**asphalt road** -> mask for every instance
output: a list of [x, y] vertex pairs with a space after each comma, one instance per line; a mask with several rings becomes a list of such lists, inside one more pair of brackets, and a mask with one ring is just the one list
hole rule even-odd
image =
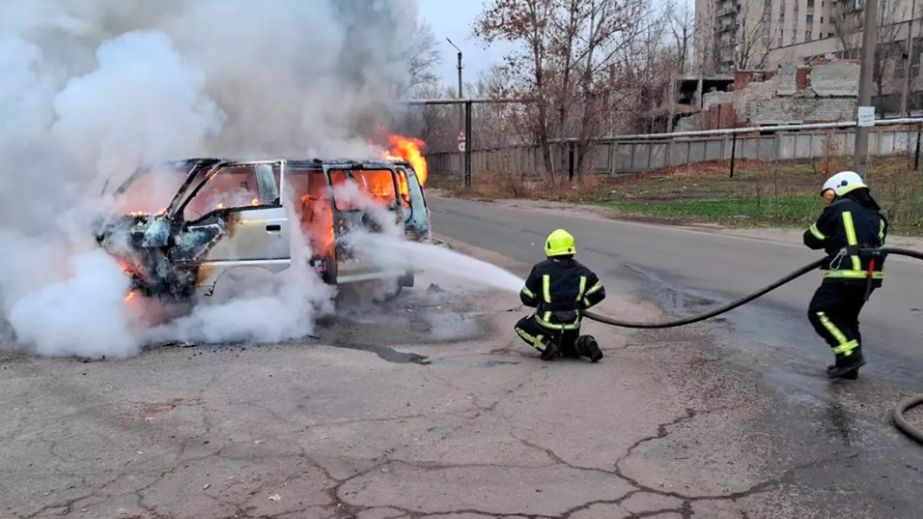
[[[510, 332], [512, 294], [459, 287], [421, 277], [419, 285], [384, 307], [342, 307], [315, 330], [319, 339], [278, 345], [221, 345], [152, 349], [133, 359], [84, 363], [76, 359], [44, 359], [0, 347], [0, 518], [148, 519], [345, 519], [630, 518], [801, 518], [804, 510], [821, 510], [821, 517], [869, 517], [870, 505], [851, 498], [852, 514], [832, 513], [829, 496], [804, 491], [796, 478], [838, 461], [838, 449], [826, 449], [770, 466], [771, 442], [767, 436], [747, 436], [769, 403], [747, 379], [713, 363], [714, 358], [692, 347], [693, 332], [647, 340], [642, 349], [615, 330], [597, 330], [608, 357], [598, 364], [566, 359], [544, 364]], [[911, 503], [897, 503], [902, 514]]]
[[[829, 382], [822, 372], [833, 356], [808, 323], [804, 312], [821, 274], [807, 276], [750, 305], [702, 326], [704, 333], [694, 341], [696, 349], [713, 352], [717, 363], [755, 381], [773, 403], [760, 422], [746, 434], [772, 437], [774, 454], [767, 462], [768, 466], [830, 450], [839, 458], [800, 481], [819, 495], [824, 494], [859, 495], [876, 504], [873, 510], [862, 512], [869, 517], [919, 517], [923, 512], [923, 495], [906, 489], [923, 484], [923, 448], [894, 433], [888, 413], [891, 406], [905, 396], [923, 390], [923, 326], [920, 321], [923, 300], [923, 263], [890, 259], [887, 268], [888, 278], [861, 316], [868, 364], [858, 382]], [[611, 220], [593, 214], [530, 203], [488, 203], [436, 198], [432, 203], [434, 228], [441, 234], [505, 256], [520, 264], [513, 269], [525, 275], [529, 264], [541, 260], [543, 239], [553, 228], [565, 227], [576, 236], [579, 259], [596, 270], [614, 297], [625, 297], [639, 305], [654, 302], [664, 310], [664, 317], [695, 314], [709, 307], [741, 296], [819, 257], [798, 243], [749, 238], [700, 230]], [[628, 338], [640, 348], [661, 346], [663, 337], [676, 332], [638, 332]], [[804, 516], [832, 512], [829, 504]], [[622, 317], [633, 318], [631, 305], [625, 305]]]
[[[669, 290], [670, 300], [664, 301], [662, 293], [654, 297], [679, 314], [690, 315], [714, 302], [725, 302], [738, 298], [820, 257], [800, 244], [763, 240], [676, 227], [610, 220], [590, 215], [575, 215], [566, 211], [436, 198], [432, 208], [434, 227], [439, 233], [506, 256], [527, 265], [541, 260], [543, 240], [549, 231], [561, 226], [572, 232], [577, 240], [580, 260], [595, 269], [608, 285], [645, 297], [645, 292]], [[898, 381], [923, 390], [923, 325], [923, 262], [896, 257], [888, 259], [888, 278], [882, 289], [876, 292], [861, 316], [866, 354], [871, 364], [862, 371], [874, 377]], [[806, 308], [821, 278], [821, 273], [806, 276], [729, 315], [722, 321], [757, 352], [767, 345], [781, 352], [789, 366], [823, 368], [832, 356], [806, 320]], [[526, 274], [524, 265], [519, 274]]]
[[[802, 310], [814, 283], [788, 287], [773, 297], [714, 322], [668, 331], [633, 332], [587, 323], [585, 330], [598, 338], [606, 357], [596, 364], [569, 358], [546, 364], [510, 330], [522, 313], [516, 295], [423, 272], [416, 286], [384, 306], [342, 306], [318, 324], [313, 338], [281, 344], [248, 344], [149, 349], [137, 357], [113, 362], [39, 358], [0, 343], [0, 518], [160, 519], [625, 518], [686, 519], [919, 518], [923, 509], [923, 449], [897, 433], [888, 422], [888, 408], [903, 395], [920, 390], [914, 313], [905, 308], [919, 291], [919, 266], [895, 263], [887, 287], [875, 299], [866, 318], [870, 367], [857, 382], [831, 383], [821, 374], [830, 354], [807, 326]], [[599, 311], [638, 320], [654, 320], [695, 311], [747, 291], [815, 256], [796, 247], [653, 226], [615, 222], [566, 210], [527, 209], [433, 198], [434, 228], [451, 246], [521, 274], [542, 255], [540, 243], [549, 229], [563, 225], [576, 233], [581, 258], [602, 274], [610, 294]]]

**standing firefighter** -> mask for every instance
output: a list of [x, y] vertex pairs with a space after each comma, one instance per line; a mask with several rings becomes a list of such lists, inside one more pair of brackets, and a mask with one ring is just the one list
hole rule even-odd
[[527, 343], [540, 351], [542, 360], [552, 360], [561, 355], [572, 357], [584, 356], [597, 363], [603, 356], [593, 336], [579, 336], [582, 312], [605, 299], [605, 291], [602, 283], [594, 273], [574, 259], [576, 250], [573, 235], [562, 229], [557, 229], [548, 236], [545, 245], [546, 260], [533, 267], [520, 294], [523, 304], [536, 308], [535, 313], [519, 320], [515, 327], [516, 332]]
[[826, 368], [829, 378], [857, 379], [859, 368], [864, 365], [858, 319], [860, 312], [872, 292], [882, 284], [884, 258], [877, 253], [877, 249], [884, 245], [888, 224], [861, 177], [854, 172], [846, 171], [832, 176], [823, 186], [821, 193], [827, 205], [817, 222], [804, 233], [804, 242], [810, 249], [824, 249], [828, 255], [823, 282], [816, 292], [809, 306], [808, 317], [815, 329], [831, 346], [835, 355], [835, 364]]

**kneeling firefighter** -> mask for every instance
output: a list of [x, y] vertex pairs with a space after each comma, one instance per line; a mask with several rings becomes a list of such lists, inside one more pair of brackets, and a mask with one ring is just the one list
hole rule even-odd
[[579, 336], [583, 311], [605, 299], [605, 291], [602, 283], [592, 271], [574, 259], [576, 251], [573, 235], [562, 229], [557, 229], [548, 235], [544, 248], [547, 259], [533, 267], [520, 294], [523, 304], [536, 308], [536, 312], [519, 320], [514, 329], [524, 341], [540, 351], [542, 360], [552, 360], [561, 355], [573, 357], [584, 356], [595, 362], [599, 361], [603, 356], [593, 336]]
[[809, 306], [808, 317], [818, 334], [826, 340], [835, 353], [835, 364], [826, 368], [829, 378], [857, 379], [859, 368], [864, 365], [858, 316], [872, 292], [882, 284], [884, 259], [877, 250], [883, 246], [888, 229], [888, 223], [861, 177], [853, 171], [844, 171], [832, 176], [823, 186], [821, 193], [827, 205], [817, 221], [804, 234], [804, 244], [812, 249], [824, 249], [828, 255], [823, 282], [816, 292]]

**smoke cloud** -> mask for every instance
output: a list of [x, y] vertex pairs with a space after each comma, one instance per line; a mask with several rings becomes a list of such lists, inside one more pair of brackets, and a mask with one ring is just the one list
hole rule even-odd
[[291, 269], [268, 282], [243, 282], [227, 299], [200, 306], [175, 323], [152, 328], [141, 326], [121, 302], [129, 285], [115, 261], [95, 247], [91, 225], [110, 205], [101, 193], [123, 182], [139, 165], [199, 155], [231, 156], [240, 158], [278, 156], [370, 156], [369, 137], [391, 118], [395, 99], [404, 91], [408, 54], [417, 22], [413, 0], [276, 0], [269, 2], [222, 0], [127, 2], [120, 0], [3, 0], [0, 9], [0, 211], [0, 310], [18, 345], [40, 354], [120, 357], [135, 354], [144, 343], [160, 340], [281, 340], [311, 332], [313, 316], [325, 310], [331, 292], [305, 267]]

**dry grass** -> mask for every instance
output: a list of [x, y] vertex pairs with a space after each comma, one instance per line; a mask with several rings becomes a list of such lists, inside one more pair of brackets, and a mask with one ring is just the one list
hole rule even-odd
[[[582, 175], [572, 183], [566, 181], [553, 184], [525, 172], [509, 169], [475, 173], [471, 190], [465, 190], [458, 179], [442, 179], [439, 186], [454, 196], [485, 199], [528, 198], [607, 206], [622, 215], [678, 223], [718, 223], [734, 226], [804, 226], [813, 221], [822, 208], [818, 195], [819, 187], [828, 176], [852, 166], [849, 158], [840, 156], [835, 146], [829, 145], [829, 153], [813, 161], [778, 161], [774, 162], [740, 161], [734, 178], [729, 178], [727, 160], [666, 169], [648, 173], [616, 176]], [[923, 175], [912, 170], [911, 157], [870, 158], [868, 179], [874, 195], [882, 206], [894, 229], [903, 234], [923, 234]]]

